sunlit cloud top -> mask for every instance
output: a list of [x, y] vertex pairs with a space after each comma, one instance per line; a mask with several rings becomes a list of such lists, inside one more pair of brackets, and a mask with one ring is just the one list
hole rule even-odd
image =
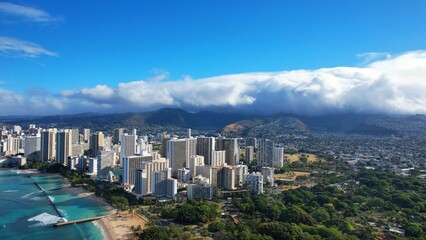
[[[2, 88], [0, 98], [0, 114], [21, 113], [74, 113], [86, 111], [97, 112], [113, 112], [153, 110], [163, 107], [176, 107], [195, 111], [200, 110], [216, 110], [245, 112], [267, 114], [281, 112], [301, 114], [354, 113], [376, 113], [407, 114], [426, 113], [426, 51], [413, 51], [394, 56], [390, 56], [382, 60], [374, 61], [363, 67], [346, 67], [324, 68], [313, 70], [299, 70], [275, 72], [260, 72], [225, 75], [199, 79], [192, 79], [188, 77], [179, 80], [169, 81], [155, 81], [151, 79], [119, 83], [117, 86], [100, 85], [78, 89], [65, 89], [59, 93], [54, 93], [49, 96], [24, 96]], [[34, 108], [28, 102], [37, 103]]]

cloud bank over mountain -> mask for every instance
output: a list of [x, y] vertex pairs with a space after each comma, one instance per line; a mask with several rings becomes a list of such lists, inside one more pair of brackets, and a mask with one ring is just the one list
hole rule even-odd
[[85, 111], [98, 112], [115, 112], [152, 110], [164, 107], [176, 107], [194, 111], [205, 110], [235, 111], [266, 114], [280, 112], [287, 112], [299, 114], [356, 113], [426, 114], [426, 51], [412, 51], [396, 56], [388, 56], [384, 59], [374, 61], [362, 67], [339, 67], [310, 70], [300, 70], [276, 72], [261, 72], [226, 75], [200, 79], [193, 79], [188, 77], [178, 80], [155, 80], [151, 79], [121, 83], [116, 86], [99, 85], [80, 89], [67, 89], [55, 94], [24, 95], [15, 93], [0, 87], [0, 115], [29, 114], [43, 114], [76, 113]]

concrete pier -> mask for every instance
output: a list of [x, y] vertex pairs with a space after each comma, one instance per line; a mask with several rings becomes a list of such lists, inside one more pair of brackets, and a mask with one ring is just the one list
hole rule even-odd
[[70, 221], [64, 222], [58, 222], [54, 224], [53, 223], [53, 227], [60, 227], [72, 224], [81, 223], [92, 221], [98, 220], [104, 217], [107, 217], [105, 216], [99, 216], [97, 217], [87, 218], [83, 219]]

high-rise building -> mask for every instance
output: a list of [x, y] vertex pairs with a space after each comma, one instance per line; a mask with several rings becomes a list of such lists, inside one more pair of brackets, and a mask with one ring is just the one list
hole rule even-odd
[[274, 142], [270, 140], [266, 139], [262, 139], [258, 141], [258, 156], [257, 160], [258, 162], [258, 166], [263, 167], [273, 167], [273, 158]]
[[212, 165], [212, 154], [215, 149], [215, 138], [213, 137], [198, 137], [197, 140], [197, 147], [196, 154], [204, 157], [204, 162], [207, 165]]
[[273, 167], [278, 168], [282, 168], [284, 164], [284, 148], [280, 147], [276, 147], [278, 148], [274, 148], [273, 153]]
[[[135, 172], [135, 185], [134, 189], [135, 193], [143, 195], [147, 195], [148, 194], [147, 185], [147, 170], [145, 169], [136, 169]], [[126, 157], [122, 158], [124, 159], [128, 158]], [[124, 175], [123, 176], [124, 178]]]
[[[139, 168], [132, 171], [136, 174], [139, 170], [143, 170], [142, 179], [137, 179], [135, 175], [135, 182], [134, 181], [135, 189], [136, 193], [144, 195], [152, 194], [153, 193], [152, 186], [152, 181], [154, 172], [157, 172], [162, 171], [167, 168], [168, 168], [168, 163], [167, 159], [163, 158], [159, 158], [151, 161], [142, 161]], [[134, 185], [131, 183], [130, 181], [130, 185]]]
[[170, 178], [166, 180], [167, 188], [166, 193], [166, 197], [168, 198], [175, 199], [177, 194], [177, 190], [178, 188], [177, 183], [178, 183], [176, 179]]
[[220, 185], [218, 178], [219, 173], [222, 169], [222, 167], [221, 166], [217, 166], [215, 167], [211, 167], [211, 170], [210, 183], [213, 187], [217, 187], [220, 188], [219, 183]]
[[63, 164], [61, 165], [66, 165], [67, 163], [68, 156], [71, 156], [72, 150], [72, 144], [71, 146], [72, 138], [72, 134], [70, 130], [66, 129], [56, 133], [56, 155], [55, 159], [56, 163]]
[[246, 183], [247, 188], [251, 194], [263, 194], [263, 177], [261, 173], [249, 173], [251, 174], [247, 174], [245, 183]]
[[76, 170], [77, 168], [79, 157], [68, 157], [67, 163], [67, 167], [72, 170]]
[[36, 159], [39, 159], [39, 155], [41, 148], [41, 139], [40, 135], [36, 135], [38, 136], [26, 136], [24, 142], [24, 156], [28, 158], [30, 155]]
[[188, 128], [187, 131], [187, 137], [188, 139], [193, 137], [192, 136], [191, 128]]
[[97, 175], [98, 179], [107, 179], [108, 177], [109, 171], [113, 170], [113, 168], [115, 164], [116, 154], [115, 152], [110, 150], [111, 151], [100, 151], [97, 157]]
[[248, 173], [248, 166], [246, 165], [236, 165], [235, 168], [235, 185], [239, 187], [243, 186], [245, 184], [245, 180], [246, 176]]
[[141, 168], [141, 164], [144, 162], [149, 162], [154, 160], [154, 156], [153, 155], [149, 155], [147, 156], [127, 156], [122, 158], [123, 175], [122, 182], [123, 185], [135, 185], [135, 170]]
[[169, 139], [170, 141], [170, 134], [169, 134], [165, 132], [161, 133], [163, 134], [157, 134], [160, 136], [159, 139], [161, 141], [160, 154], [163, 156], [167, 156], [167, 143]]
[[257, 143], [257, 139], [252, 137], [248, 137], [250, 138], [246, 138], [245, 141], [245, 145], [246, 147], [251, 146], [255, 149], [259, 148], [258, 147]]
[[188, 189], [187, 194], [189, 200], [196, 199], [212, 199], [213, 197], [213, 187], [209, 184], [209, 179], [201, 176], [198, 176], [194, 177], [194, 183], [188, 185]]
[[215, 167], [216, 166], [221, 166], [225, 163], [226, 155], [226, 151], [213, 151], [212, 154], [211, 166]]
[[89, 159], [85, 156], [82, 156], [78, 157], [77, 165], [77, 169], [80, 171], [85, 172], [89, 171], [88, 170]]
[[72, 148], [71, 156], [79, 156], [84, 154], [84, 152], [83, 145], [79, 144], [72, 144], [71, 148]]
[[180, 168], [184, 167], [189, 166], [189, 160], [190, 156], [195, 155], [196, 155], [196, 150], [197, 140], [195, 139], [174, 139], [172, 140], [168, 140], [167, 143], [167, 158], [169, 159], [171, 168], [172, 168], [172, 174], [173, 176], [177, 176], [177, 170]]
[[229, 165], [237, 165], [239, 161], [239, 149], [237, 139], [233, 138], [218, 138], [216, 139], [215, 140], [215, 150], [218, 151], [226, 151], [226, 153], [225, 162]]
[[35, 135], [40, 134], [40, 129], [35, 127], [37, 126], [34, 124], [29, 124], [28, 134], [31, 135]]
[[98, 170], [97, 166], [98, 166], [97, 162], [97, 158], [90, 158], [89, 161], [89, 173], [93, 174], [97, 174], [97, 168]]
[[99, 151], [103, 151], [104, 149], [104, 135], [102, 132], [99, 132], [91, 134], [90, 141], [91, 158], [92, 157], [94, 158], [97, 157]]
[[245, 151], [245, 159], [247, 164], [249, 164], [253, 161], [254, 153], [254, 147], [252, 146], [246, 146]]
[[197, 175], [196, 168], [198, 166], [204, 165], [204, 156], [194, 155], [190, 157], [189, 163], [190, 177], [191, 179], [195, 176]]
[[193, 138], [189, 138], [191, 139], [186, 139], [187, 143], [187, 147], [186, 151], [187, 153], [187, 157], [185, 163], [185, 167], [188, 168], [189, 166], [189, 162], [190, 156], [196, 155], [197, 141], [197, 139]]
[[56, 151], [56, 134], [57, 130], [54, 128], [50, 128], [52, 129], [43, 130], [41, 133], [41, 153], [40, 157], [41, 161], [50, 161], [55, 159]]
[[261, 170], [261, 172], [263, 176], [264, 183], [269, 183], [272, 187], [274, 184], [274, 168], [266, 167], [262, 167]]
[[5, 140], [0, 140], [0, 156], [4, 156], [6, 151], [5, 149], [6, 149], [7, 142], [3, 141]]
[[212, 166], [210, 165], [202, 165], [200, 166], [196, 166], [196, 176], [202, 176], [207, 178], [211, 181], [209, 181], [211, 184], [212, 174]]
[[21, 126], [17, 125], [14, 125], [13, 128], [13, 133], [19, 135], [20, 134], [22, 130]]
[[181, 168], [179, 169], [178, 170], [178, 181], [183, 182], [190, 182], [190, 170], [186, 168]]
[[155, 197], [161, 197], [172, 198], [174, 199], [177, 193], [177, 180], [172, 178], [171, 177], [171, 168], [166, 168], [166, 169], [152, 173], [152, 183], [151, 181], [152, 186], [151, 188], [152, 192]]
[[229, 165], [226, 165], [222, 167], [221, 168], [217, 173], [217, 184], [218, 188], [225, 190], [234, 190], [235, 188], [235, 171], [234, 167]]
[[84, 128], [83, 133], [83, 139], [86, 143], [87, 142], [90, 140], [91, 133], [90, 135], [90, 129]]
[[[145, 153], [151, 153], [152, 151], [152, 144], [149, 144], [147, 140], [145, 138], [141, 137], [137, 139], [137, 148], [136, 152], [141, 154], [142, 156]], [[167, 155], [163, 155], [161, 156], [165, 156]]]
[[13, 137], [13, 136], [9, 134], [7, 140], [7, 148], [6, 154], [9, 155], [15, 155], [22, 152], [21, 148], [22, 148], [21, 138], [20, 136], [16, 137]]
[[79, 143], [79, 129], [75, 128], [73, 129], [71, 129], [72, 143], [72, 144], [76, 144]]
[[124, 128], [118, 128], [116, 129], [115, 129], [113, 133], [113, 137], [112, 140], [113, 144], [116, 144], [121, 143], [122, 137], [124, 134]]
[[166, 180], [170, 178], [171, 178], [171, 168], [166, 168], [166, 169], [159, 171], [153, 172], [152, 175], [151, 185], [151, 189], [155, 197], [162, 197], [166, 195], [167, 193], [167, 184]]
[[112, 149], [112, 141], [111, 137], [107, 136], [109, 137], [104, 137], [104, 146], [103, 150], [106, 151], [108, 151]]
[[137, 135], [130, 135], [126, 133], [123, 135], [122, 136], [121, 140], [120, 159], [121, 159], [128, 156], [132, 156], [136, 154], [137, 148], [136, 149], [137, 143]]

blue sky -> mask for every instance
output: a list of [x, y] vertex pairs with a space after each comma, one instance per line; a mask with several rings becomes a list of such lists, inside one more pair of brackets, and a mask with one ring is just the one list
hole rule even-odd
[[[402, 55], [426, 50], [426, 1], [384, 1], [317, 1], [234, 1], [230, 0], [214, 1], [36, 1], [0, 1], [0, 95], [17, 97], [15, 101], [7, 100], [1, 111], [1, 115], [32, 113], [46, 114], [76, 112], [92, 109], [101, 112], [148, 110], [166, 106], [183, 107], [194, 110], [207, 108], [218, 109], [235, 108], [247, 111], [256, 103], [274, 101], [268, 98], [272, 92], [254, 93], [252, 88], [263, 88], [270, 83], [263, 82], [247, 86], [246, 81], [253, 82], [256, 78], [252, 77], [248, 80], [228, 79], [233, 89], [232, 96], [221, 104], [205, 102], [194, 96], [192, 103], [182, 96], [173, 96], [173, 90], [191, 81], [199, 83], [222, 76], [260, 72], [273, 74], [277, 72], [306, 71], [316, 73], [323, 68], [349, 67], [363, 71], [376, 61], [392, 61]], [[128, 99], [123, 97], [126, 93], [120, 92], [120, 84], [136, 84], [144, 94], [155, 94], [155, 88], [167, 89], [164, 98], [151, 102], [144, 98]], [[409, 99], [400, 106], [378, 107], [367, 111], [408, 112], [394, 109], [406, 109], [409, 103], [423, 104], [426, 96], [420, 95], [415, 99]], [[352, 107], [357, 103], [351, 102], [343, 106], [324, 106], [321, 111], [364, 111], [362, 106]], [[278, 92], [280, 102], [306, 96], [305, 91], [296, 96], [290, 96], [289, 92], [299, 92], [294, 89]], [[297, 111], [298, 104], [270, 111]], [[24, 107], [32, 104], [39, 106], [31, 109]], [[203, 89], [194, 89], [198, 93], [206, 94]], [[210, 92], [206, 95], [217, 95], [221, 92]], [[423, 54], [417, 54], [415, 59], [422, 58]], [[320, 85], [322, 90], [328, 88], [324, 85]], [[299, 84], [304, 81], [294, 80]], [[404, 96], [411, 95], [404, 91]]]

